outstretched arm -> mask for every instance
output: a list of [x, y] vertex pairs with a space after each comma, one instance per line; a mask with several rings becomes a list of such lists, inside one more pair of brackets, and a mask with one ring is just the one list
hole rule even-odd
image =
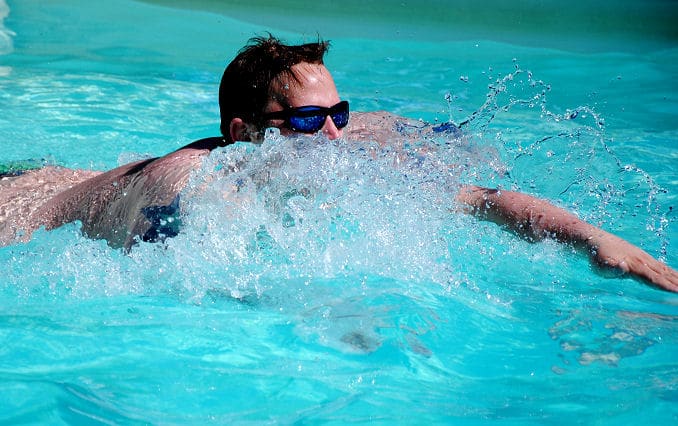
[[586, 249], [591, 255], [592, 261], [602, 267], [616, 268], [658, 287], [669, 291], [678, 292], [678, 272], [659, 261], [638, 247], [618, 237], [579, 219], [574, 215], [543, 200], [521, 193], [471, 186], [463, 186], [459, 192], [456, 199], [470, 207], [470, 212], [481, 217], [509, 227], [519, 233], [533, 239], [551, 237], [563, 242], [569, 242]]

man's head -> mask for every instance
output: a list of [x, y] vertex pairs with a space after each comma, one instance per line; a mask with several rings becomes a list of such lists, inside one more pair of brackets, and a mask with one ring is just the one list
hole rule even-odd
[[[323, 64], [323, 57], [329, 45], [326, 41], [293, 46], [284, 45], [278, 40], [270, 36], [266, 38], [252, 38], [227, 67], [222, 77], [219, 93], [219, 100], [221, 116], [221, 132], [229, 141], [242, 140], [257, 141], [261, 139], [261, 131], [268, 126], [280, 127], [283, 133], [297, 131], [308, 132], [309, 123], [314, 120], [303, 115], [325, 113], [321, 129], [331, 138], [341, 137], [341, 130], [336, 127], [343, 127], [344, 108], [348, 119], [347, 106], [343, 104], [337, 105], [340, 101], [332, 76]], [[301, 129], [294, 126], [295, 120], [301, 113]], [[297, 109], [306, 106], [315, 106], [334, 109]], [[336, 123], [326, 115], [337, 118]]]

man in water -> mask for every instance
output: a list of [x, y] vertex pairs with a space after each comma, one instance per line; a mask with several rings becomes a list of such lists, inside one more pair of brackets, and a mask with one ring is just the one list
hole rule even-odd
[[[0, 244], [29, 239], [33, 231], [42, 226], [51, 229], [75, 221], [81, 221], [83, 232], [90, 237], [106, 239], [111, 246], [129, 248], [139, 240], [154, 241], [177, 233], [164, 219], [177, 213], [179, 206], [179, 194], [187, 183], [190, 173], [201, 166], [202, 159], [214, 149], [238, 141], [262, 142], [265, 128], [277, 127], [283, 135], [321, 132], [329, 139], [341, 138], [345, 131], [350, 140], [366, 136], [372, 139], [387, 140], [394, 134], [396, 123], [405, 119], [386, 113], [353, 113], [349, 127], [348, 101], [341, 101], [331, 75], [322, 62], [329, 44], [320, 42], [288, 47], [273, 37], [252, 39], [226, 68], [219, 89], [222, 136], [199, 140], [163, 157], [134, 162], [103, 173], [79, 171], [50, 167], [29, 171], [19, 176], [0, 180]], [[579, 246], [587, 250], [598, 265], [618, 269], [666, 290], [678, 292], [678, 273], [632, 244], [585, 222], [545, 201], [524, 194], [463, 185], [456, 199], [468, 212], [507, 226], [530, 238], [538, 239], [548, 237]]]

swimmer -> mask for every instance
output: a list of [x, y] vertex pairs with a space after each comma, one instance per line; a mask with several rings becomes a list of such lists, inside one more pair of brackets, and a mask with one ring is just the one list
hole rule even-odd
[[[265, 128], [278, 127], [283, 135], [321, 132], [329, 139], [339, 138], [388, 140], [407, 119], [384, 112], [352, 113], [349, 120], [349, 105], [339, 97], [333, 78], [322, 61], [329, 45], [325, 42], [289, 46], [270, 36], [250, 40], [223, 72], [219, 92], [222, 136], [199, 140], [162, 157], [133, 162], [106, 172], [77, 171], [54, 167], [47, 167], [0, 179], [0, 245], [29, 240], [33, 231], [43, 226], [49, 230], [74, 221], [81, 221], [83, 233], [92, 238], [106, 239], [111, 246], [128, 249], [138, 241], [154, 241], [175, 235], [177, 231], [163, 219], [177, 214], [180, 205], [179, 194], [187, 183], [191, 172], [201, 166], [203, 158], [216, 148], [238, 141], [261, 142]], [[473, 186], [462, 186], [456, 200], [468, 213], [506, 226], [531, 239], [551, 238], [582, 247], [590, 254], [593, 262], [603, 267], [614, 268], [665, 290], [678, 292], [678, 273], [639, 248], [624, 240], [585, 222], [544, 200], [516, 192], [495, 190]]]

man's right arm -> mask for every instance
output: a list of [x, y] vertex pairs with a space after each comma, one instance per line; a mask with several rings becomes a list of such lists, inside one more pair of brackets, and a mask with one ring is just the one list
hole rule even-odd
[[106, 239], [112, 247], [123, 247], [128, 249], [151, 228], [152, 224], [144, 213], [145, 209], [171, 205], [186, 184], [191, 172], [200, 167], [204, 155], [211, 151], [200, 145], [193, 144], [161, 157], [127, 164], [87, 180], [55, 196], [36, 213], [36, 219], [50, 229], [78, 220], [82, 222], [82, 230], [87, 236], [97, 239]]

